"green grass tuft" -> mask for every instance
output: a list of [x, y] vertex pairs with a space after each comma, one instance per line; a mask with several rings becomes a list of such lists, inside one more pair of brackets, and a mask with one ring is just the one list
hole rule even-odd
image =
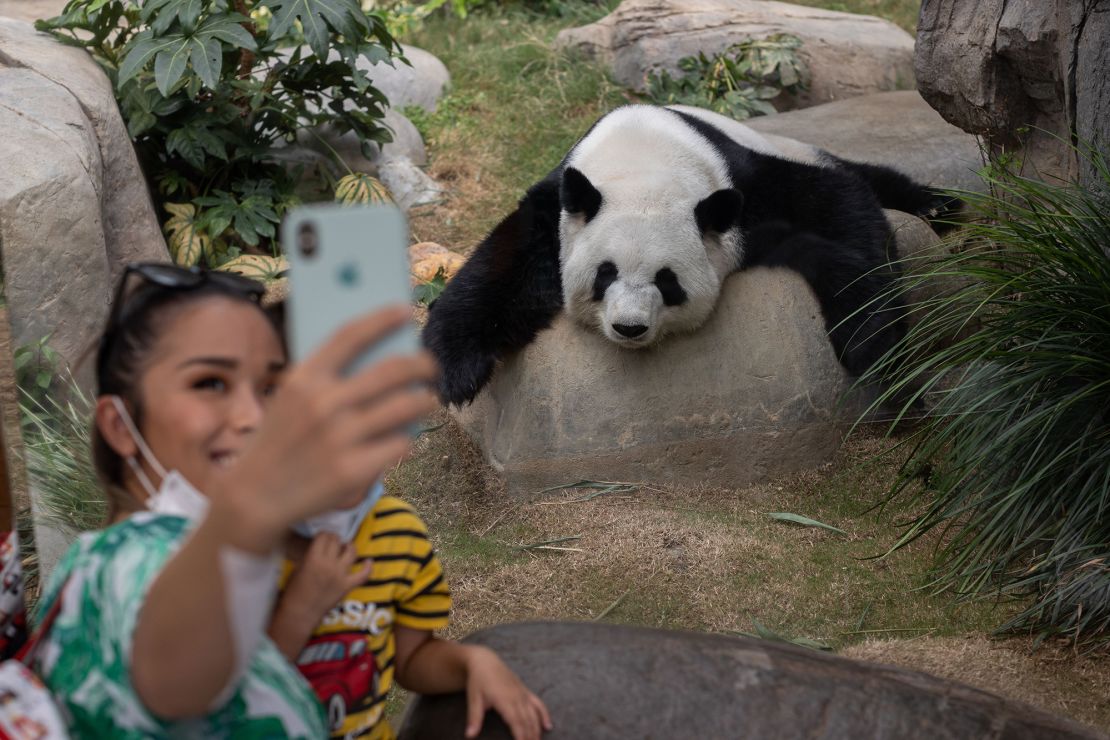
[[951, 289], [910, 307], [918, 320], [906, 337], [870, 374], [893, 381], [880, 403], [898, 398], [905, 415], [915, 399], [932, 407], [932, 416], [907, 442], [913, 449], [889, 495], [907, 494], [925, 509], [911, 520], [894, 550], [937, 528], [947, 534], [937, 553], [933, 586], [969, 598], [1003, 596], [1031, 599], [1030, 605], [999, 628], [1067, 636], [1078, 642], [1110, 639], [1110, 202], [1110, 168], [1101, 153], [1088, 155], [1101, 176], [1101, 193], [1073, 185], [1049, 185], [1002, 169], [986, 175], [993, 194], [961, 193], [977, 216], [954, 253], [911, 265], [902, 286], [947, 282]]

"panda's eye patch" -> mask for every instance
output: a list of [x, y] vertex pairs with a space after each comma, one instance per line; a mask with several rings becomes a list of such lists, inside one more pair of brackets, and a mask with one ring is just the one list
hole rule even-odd
[[593, 301], [599, 301], [603, 300], [607, 288], [617, 279], [618, 273], [617, 267], [611, 262], [605, 261], [598, 266], [593, 287]]
[[661, 294], [665, 306], [676, 306], [685, 303], [688, 296], [680, 284], [677, 275], [669, 268], [663, 268], [657, 272], [654, 282]]

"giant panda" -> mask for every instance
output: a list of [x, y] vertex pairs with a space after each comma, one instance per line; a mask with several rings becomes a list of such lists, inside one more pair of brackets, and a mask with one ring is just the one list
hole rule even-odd
[[692, 107], [632, 105], [619, 108], [600, 118], [572, 148], [558, 166], [528, 190], [515, 209], [492, 230], [431, 307], [422, 338], [442, 366], [440, 394], [446, 404], [469, 403], [492, 376], [497, 359], [526, 346], [563, 309], [579, 323], [627, 350], [649, 347], [673, 333], [694, 331], [711, 315], [727, 275], [752, 266], [781, 266], [798, 271], [816, 293], [836, 356], [852, 375], [864, 373], [904, 332], [896, 303], [884, 299], [882, 312], [874, 309], [896, 275], [890, 263], [893, 239], [882, 208], [892, 208], [927, 217], [949, 215], [954, 203], [890, 168], [848, 161], [792, 140], [763, 135], [727, 117]]

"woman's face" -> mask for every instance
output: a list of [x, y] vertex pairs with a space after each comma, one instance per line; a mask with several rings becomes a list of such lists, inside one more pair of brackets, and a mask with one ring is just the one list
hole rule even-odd
[[163, 326], [148, 358], [138, 389], [142, 410], [140, 431], [163, 468], [177, 471], [202, 492], [211, 480], [233, 464], [262, 419], [267, 402], [287, 361], [277, 331], [257, 307], [227, 298], [214, 297], [190, 304], [173, 315]]

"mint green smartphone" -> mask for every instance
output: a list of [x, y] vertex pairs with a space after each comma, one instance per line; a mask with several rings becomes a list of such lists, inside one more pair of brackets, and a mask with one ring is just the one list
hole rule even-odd
[[[340, 328], [351, 320], [388, 305], [411, 303], [410, 270], [408, 258], [408, 231], [404, 216], [397, 208], [389, 205], [344, 206], [331, 204], [298, 207], [288, 215], [282, 226], [282, 240], [290, 266], [290, 289], [286, 314], [290, 348], [294, 360], [299, 361], [310, 355]], [[352, 373], [393, 355], [417, 353], [420, 343], [415, 326], [410, 322], [366, 351], [346, 371]]]

